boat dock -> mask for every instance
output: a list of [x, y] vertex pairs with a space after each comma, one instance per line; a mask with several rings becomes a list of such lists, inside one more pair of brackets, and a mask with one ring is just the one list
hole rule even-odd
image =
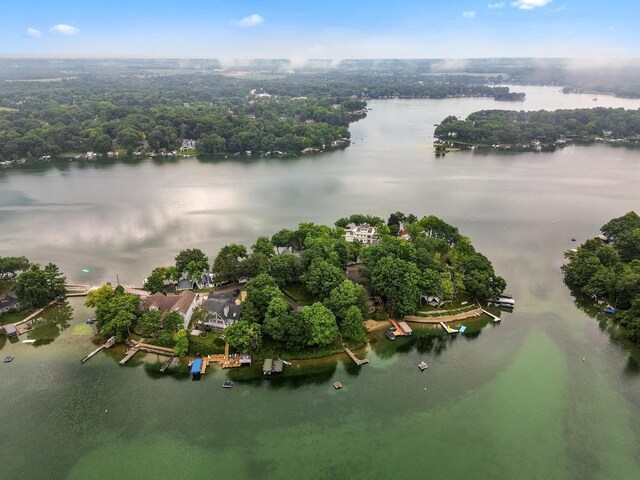
[[163, 364], [160, 369], [160, 373], [164, 373], [171, 365], [175, 359], [177, 357], [173, 356], [169, 358], [168, 361]]
[[449, 334], [454, 334], [459, 332], [459, 330], [450, 327], [446, 324], [443, 322], [439, 322], [439, 325]]
[[[125, 365], [134, 355], [140, 351], [151, 353], [156, 355], [170, 357], [170, 358], [175, 356], [173, 349], [154, 345], [147, 344], [140, 342], [133, 342], [133, 344], [127, 351], [125, 357], [118, 363], [121, 365]], [[164, 369], [168, 368], [168, 364], [166, 368]]]
[[344, 349], [347, 354], [353, 361], [357, 366], [361, 366], [365, 364], [369, 364], [368, 359], [360, 359], [349, 349], [345, 347]]
[[121, 365], [125, 365], [137, 352], [138, 354], [139, 349], [137, 346], [133, 346], [127, 350], [125, 357], [118, 363]]
[[398, 322], [392, 319], [388, 319], [391, 324], [393, 333], [396, 337], [401, 336], [408, 336], [412, 335], [412, 330], [406, 322], [402, 321]]
[[105, 343], [97, 348], [81, 359], [82, 364], [89, 360], [91, 358], [102, 350], [105, 349], [111, 348], [115, 343], [115, 337], [112, 336], [112, 337], [108, 339]]
[[501, 318], [491, 313], [490, 312], [483, 309], [482, 312], [491, 317], [494, 322], [500, 322], [501, 320]]

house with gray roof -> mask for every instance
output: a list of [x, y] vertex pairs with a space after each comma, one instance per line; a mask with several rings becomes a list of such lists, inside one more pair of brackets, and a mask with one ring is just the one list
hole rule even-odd
[[0, 299], [0, 315], [7, 312], [16, 311], [20, 309], [20, 304], [15, 294], [9, 293]]
[[203, 302], [201, 307], [210, 313], [210, 319], [199, 323], [204, 326], [211, 329], [223, 330], [228, 326], [234, 323], [240, 319], [242, 308], [240, 301], [228, 296], [212, 295]]

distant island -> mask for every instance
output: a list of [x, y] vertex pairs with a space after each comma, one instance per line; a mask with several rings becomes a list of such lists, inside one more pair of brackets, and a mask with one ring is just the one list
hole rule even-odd
[[[495, 303], [506, 286], [505, 280], [496, 275], [490, 261], [473, 247], [469, 239], [459, 233], [457, 228], [434, 216], [423, 217], [395, 212], [386, 221], [376, 216], [357, 214], [338, 220], [333, 227], [302, 222], [296, 230], [283, 229], [270, 237], [259, 237], [250, 249], [238, 244], [224, 246], [212, 261], [200, 249], [185, 249], [176, 256], [174, 264], [155, 268], [145, 280], [144, 291], [130, 287], [106, 285], [86, 291], [86, 305], [94, 309], [95, 317], [89, 320], [108, 343], [131, 342], [132, 349], [142, 348], [178, 356], [229, 355], [229, 350], [259, 359], [274, 357], [299, 359], [326, 356], [362, 346], [367, 342], [367, 332], [392, 324], [398, 335], [411, 334], [403, 321], [434, 324], [479, 317], [484, 313], [478, 302]], [[22, 257], [7, 257], [0, 260], [2, 289], [23, 306], [42, 307], [65, 293], [64, 280], [56, 266], [50, 265], [42, 271]], [[510, 307], [514, 300], [505, 299]]]
[[447, 117], [436, 127], [435, 134], [440, 146], [453, 146], [461, 148], [473, 147], [517, 151], [550, 151], [574, 142], [579, 143], [603, 142], [636, 147], [640, 142], [640, 111], [620, 108], [596, 108], [550, 111], [518, 111], [484, 110], [472, 113], [464, 121], [454, 116]]
[[601, 313], [607, 314], [625, 327], [629, 339], [635, 343], [640, 344], [640, 216], [632, 211], [620, 217], [611, 220], [601, 228], [602, 235], [587, 241], [576, 249], [572, 249], [565, 254], [567, 262], [563, 267], [565, 281], [573, 291], [590, 299], [598, 306]]

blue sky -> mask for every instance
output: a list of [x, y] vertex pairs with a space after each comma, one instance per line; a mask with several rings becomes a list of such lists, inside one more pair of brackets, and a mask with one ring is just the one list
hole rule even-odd
[[508, 1], [446, 0], [341, 0], [108, 0], [0, 0], [0, 55], [67, 56], [127, 56], [237, 58], [445, 58], [523, 56], [640, 56], [640, 36], [637, 31], [640, 3], [636, 0], [515, 0]]

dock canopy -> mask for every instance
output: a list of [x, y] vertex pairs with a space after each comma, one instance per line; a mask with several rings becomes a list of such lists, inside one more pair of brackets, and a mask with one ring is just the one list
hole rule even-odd
[[401, 329], [406, 335], [410, 335], [412, 334], [412, 330], [406, 322], [402, 321], [401, 321], [397, 323]]
[[265, 359], [263, 367], [263, 373], [266, 375], [270, 375], [272, 371], [273, 367], [273, 359], [269, 358], [267, 359]]
[[198, 358], [193, 361], [191, 368], [191, 374], [200, 374], [202, 365], [202, 359]]
[[282, 360], [280, 359], [275, 359], [273, 362], [273, 372], [277, 373], [281, 373], [283, 370], [284, 364]]
[[3, 326], [6, 333], [7, 337], [11, 337], [18, 336], [17, 330], [14, 324], [8, 324]]

